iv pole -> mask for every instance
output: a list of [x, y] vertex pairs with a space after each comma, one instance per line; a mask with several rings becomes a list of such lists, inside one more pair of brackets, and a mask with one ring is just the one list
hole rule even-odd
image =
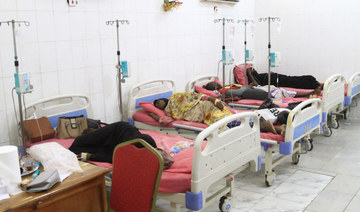
[[[15, 30], [15, 24], [18, 24], [19, 28], [21, 24], [24, 24], [26, 26], [30, 26], [30, 22], [26, 21], [20, 21], [10, 20], [12, 21], [8, 21], [0, 22], [0, 27], [1, 25], [1, 24], [5, 23], [12, 26], [13, 41], [14, 51], [14, 61], [15, 69], [16, 73], [19, 73], [19, 63], [17, 53], [16, 43]], [[21, 97], [22, 93], [18, 92], [17, 91], [18, 96], [19, 110], [20, 120], [21, 138], [23, 150], [24, 155], [26, 155], [26, 145], [24, 132], [23, 121], [24, 121], [22, 107], [22, 101]]]
[[244, 58], [245, 72], [246, 75], [247, 66], [247, 62], [246, 53], [247, 47], [246, 49], [247, 45], [247, 39], [246, 35], [247, 31], [246, 32], [247, 27], [247, 23], [254, 23], [254, 21], [253, 20], [249, 20], [246, 19], [242, 20], [238, 20], [238, 23], [244, 23]]
[[117, 35], [117, 54], [118, 62], [116, 66], [115, 66], [117, 70], [117, 74], [119, 81], [119, 106], [120, 116], [120, 120], [122, 120], [123, 113], [122, 102], [122, 92], [121, 83], [125, 83], [125, 80], [123, 76], [120, 57], [120, 53], [119, 36], [119, 25], [122, 24], [128, 24], [130, 23], [129, 20], [119, 20], [117, 19], [113, 21], [108, 21], [107, 20], [106, 25], [112, 25], [115, 23], [116, 23]]
[[271, 75], [271, 70], [270, 72], [271, 67], [270, 60], [271, 48], [270, 31], [270, 22], [280, 21], [280, 18], [278, 17], [267, 17], [265, 18], [259, 18], [259, 22], [263, 22], [268, 21], [268, 99], [270, 99], [270, 93]]
[[[223, 19], [216, 19], [215, 18], [214, 23], [218, 23], [222, 21], [223, 29], [223, 39], [222, 52], [222, 56], [223, 72], [222, 76], [224, 83], [223, 81], [224, 85], [225, 85], [225, 54], [225, 22], [232, 23], [235, 21], [232, 19], [225, 19], [225, 17], [221, 18]], [[223, 85], [221, 99], [223, 101], [225, 101], [225, 86], [224, 87]]]

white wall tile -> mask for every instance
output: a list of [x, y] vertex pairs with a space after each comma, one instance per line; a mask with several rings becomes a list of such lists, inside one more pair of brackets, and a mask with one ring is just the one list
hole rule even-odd
[[42, 74], [42, 78], [43, 92], [44, 97], [49, 97], [59, 95], [59, 91], [58, 78], [57, 72], [49, 72]]
[[72, 68], [73, 58], [72, 50], [72, 46], [70, 41], [57, 41], [56, 44], [56, 52], [58, 68], [61, 70], [68, 69]]
[[21, 10], [19, 11], [25, 10], [29, 10], [34, 11], [35, 9], [35, 0], [17, 0], [17, 10]]
[[70, 20], [70, 13], [65, 11], [55, 11], [54, 14], [54, 19], [55, 33], [55, 37], [57, 41], [66, 41], [71, 39]]
[[58, 76], [59, 80], [59, 84], [60, 94], [66, 94], [77, 93], [74, 88], [75, 80], [75, 75], [73, 74], [73, 70], [65, 70], [63, 71], [59, 71]]
[[57, 59], [56, 42], [40, 42], [39, 44], [40, 60], [40, 64], [41, 72], [53, 71], [57, 69]]
[[16, 10], [17, 8], [17, 1], [16, 1], [0, 0], [0, 8], [5, 11], [8, 10]]
[[76, 41], [72, 41], [72, 50], [73, 60], [72, 58], [73, 64], [73, 68], [80, 68], [84, 67], [88, 65], [85, 59], [87, 57], [87, 53], [86, 48], [87, 43], [81, 40], [74, 40]]
[[38, 24], [37, 22], [38, 37], [39, 41], [51, 41], [55, 40], [55, 33], [54, 16], [52, 12], [42, 11], [38, 11], [37, 14], [37, 18]]
[[46, 10], [48, 11], [53, 10], [53, 3], [54, 5], [53, 1], [55, 0], [36, 0], [35, 2], [36, 6], [36, 10], [41, 11], [46, 11]]

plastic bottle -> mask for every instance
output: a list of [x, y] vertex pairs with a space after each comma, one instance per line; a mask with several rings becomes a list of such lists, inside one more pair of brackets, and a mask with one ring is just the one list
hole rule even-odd
[[173, 156], [186, 149], [194, 145], [194, 143], [185, 141], [181, 141], [177, 142], [169, 151], [169, 153], [172, 157]]

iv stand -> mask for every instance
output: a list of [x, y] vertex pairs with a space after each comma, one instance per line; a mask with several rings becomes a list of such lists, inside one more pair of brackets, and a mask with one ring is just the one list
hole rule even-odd
[[112, 25], [115, 23], [116, 23], [117, 35], [117, 55], [118, 61], [116, 66], [115, 66], [117, 70], [117, 74], [119, 81], [119, 106], [120, 116], [120, 120], [122, 120], [123, 113], [122, 100], [122, 92], [121, 83], [125, 83], [125, 80], [123, 76], [120, 57], [120, 53], [119, 34], [119, 25], [122, 24], [128, 24], [130, 23], [129, 20], [119, 20], [117, 19], [113, 21], [108, 21], [107, 20], [106, 25]]
[[253, 20], [249, 20], [245, 19], [243, 20], [238, 20], [238, 23], [244, 23], [244, 61], [245, 69], [245, 73], [246, 75], [247, 65], [246, 53], [247, 47], [247, 36], [246, 38], [247, 30], [246, 32], [247, 27], [247, 23], [254, 23], [254, 21]]
[[270, 60], [271, 48], [270, 31], [270, 22], [280, 21], [280, 18], [278, 17], [267, 17], [265, 18], [259, 18], [259, 22], [263, 22], [268, 21], [268, 99], [270, 99], [270, 93], [271, 75], [271, 70], [270, 72], [271, 67]]
[[[8, 21], [0, 22], [0, 27], [1, 25], [1, 24], [5, 23], [12, 26], [13, 41], [14, 51], [14, 61], [15, 69], [16, 73], [19, 73], [19, 63], [17, 53], [16, 43], [15, 30], [15, 24], [18, 24], [19, 28], [21, 24], [24, 24], [26, 26], [30, 26], [30, 22], [26, 21], [20, 21], [10, 20], [12, 21]], [[26, 155], [26, 145], [24, 132], [23, 121], [24, 123], [22, 103], [21, 95], [23, 94], [17, 92], [18, 96], [19, 110], [20, 120], [21, 138], [23, 150], [24, 155]]]
[[[225, 85], [225, 64], [226, 65], [224, 61], [225, 59], [225, 22], [232, 23], [235, 21], [232, 19], [225, 19], [225, 17], [221, 18], [223, 19], [216, 19], [215, 18], [214, 23], [218, 23], [222, 21], [223, 29], [223, 40], [222, 51], [222, 55], [223, 59], [222, 60], [223, 68], [223, 72], [222, 77], [224, 82], [222, 83]], [[223, 101], [225, 101], [225, 86], [224, 86], [223, 85], [221, 99]]]

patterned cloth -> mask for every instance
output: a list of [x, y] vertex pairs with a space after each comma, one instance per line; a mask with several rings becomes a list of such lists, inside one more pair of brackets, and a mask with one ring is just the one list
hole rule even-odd
[[228, 116], [232, 114], [225, 106], [223, 110], [218, 109], [212, 102], [207, 100], [203, 100], [204, 95], [202, 94], [191, 92], [179, 92], [172, 95], [169, 99], [168, 104], [165, 109], [165, 113], [175, 119], [180, 120], [184, 120], [194, 122], [201, 122], [210, 125], [223, 118]]

